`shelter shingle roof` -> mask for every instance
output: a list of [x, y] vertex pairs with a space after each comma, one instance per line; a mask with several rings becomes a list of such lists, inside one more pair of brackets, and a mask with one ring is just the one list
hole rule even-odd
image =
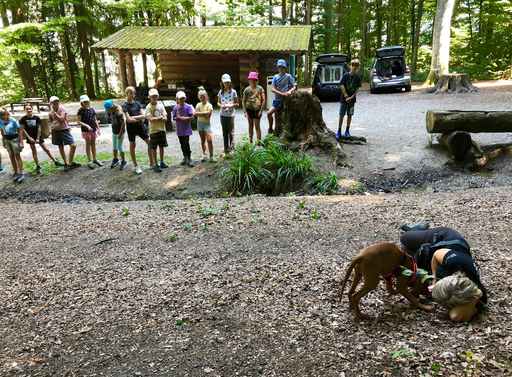
[[251, 27], [217, 27], [213, 26], [201, 27], [187, 27], [145, 26], [139, 27], [133, 26], [124, 28], [94, 45], [93, 48], [100, 49], [123, 50], [164, 50], [187, 51], [218, 51], [222, 52], [237, 51], [288, 51], [307, 52], [310, 43], [312, 26], [273, 26]]

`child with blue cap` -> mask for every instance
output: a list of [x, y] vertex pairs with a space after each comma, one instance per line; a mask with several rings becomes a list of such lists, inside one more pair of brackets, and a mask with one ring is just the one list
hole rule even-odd
[[275, 98], [272, 104], [272, 106], [267, 113], [269, 125], [268, 134], [273, 133], [273, 114], [275, 114], [276, 125], [279, 117], [279, 112], [283, 102], [284, 98], [291, 95], [293, 91], [297, 89], [295, 81], [291, 75], [286, 72], [286, 61], [283, 59], [278, 59], [277, 66], [279, 73], [274, 76], [272, 82], [271, 91], [275, 94]]

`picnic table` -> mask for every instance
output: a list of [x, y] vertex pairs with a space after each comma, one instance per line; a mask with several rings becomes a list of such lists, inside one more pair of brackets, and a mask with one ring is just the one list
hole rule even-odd
[[23, 98], [21, 102], [18, 102], [10, 103], [11, 108], [11, 112], [13, 115], [15, 111], [15, 107], [23, 107], [27, 104], [31, 105], [37, 109], [37, 113], [40, 113], [40, 108], [43, 107], [47, 107], [49, 112], [51, 104], [48, 102], [43, 98]]

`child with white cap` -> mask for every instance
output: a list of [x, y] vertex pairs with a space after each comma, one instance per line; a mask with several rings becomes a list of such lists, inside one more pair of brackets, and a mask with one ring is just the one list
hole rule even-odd
[[[166, 136], [165, 123], [167, 120], [167, 114], [164, 105], [158, 102], [159, 93], [157, 89], [150, 89], [148, 95], [150, 99], [150, 102], [147, 106], [145, 112], [149, 122], [150, 144], [152, 155], [152, 159], [154, 162], [153, 168], [155, 172], [161, 172], [163, 168], [167, 168], [168, 166], [164, 161], [164, 148], [168, 146]], [[158, 163], [156, 151], [159, 147], [160, 163]]]
[[284, 98], [292, 94], [293, 91], [297, 89], [295, 81], [291, 75], [286, 72], [286, 61], [283, 59], [279, 59], [277, 65], [279, 73], [274, 76], [272, 82], [271, 91], [275, 94], [275, 98], [273, 102], [272, 106], [267, 113], [269, 125], [268, 133], [273, 133], [273, 114], [275, 114], [276, 125], [279, 118], [279, 112], [281, 108]]
[[217, 105], [221, 108], [220, 113], [220, 119], [222, 127], [224, 142], [224, 150], [220, 155], [220, 157], [224, 157], [227, 153], [232, 154], [235, 147], [235, 108], [239, 106], [239, 102], [237, 92], [233, 88], [230, 75], [226, 73], [227, 74], [222, 75], [221, 82], [221, 88], [218, 94], [218, 101]]
[[[100, 166], [104, 165], [97, 159], [96, 146], [96, 140], [101, 134], [96, 116], [95, 110], [90, 107], [90, 100], [88, 95], [80, 95], [80, 101], [81, 107], [77, 113], [77, 122], [81, 127], [82, 136], [86, 143], [86, 154], [89, 162], [88, 163], [89, 168], [94, 169], [94, 164]], [[91, 152], [92, 154], [92, 160], [91, 157]]]
[[179, 91], [176, 95], [177, 104], [172, 111], [172, 115], [176, 122], [176, 133], [178, 137], [184, 158], [180, 165], [188, 164], [191, 168], [195, 166], [195, 164], [191, 158], [191, 151], [189, 139], [192, 134], [191, 121], [194, 117], [194, 109], [190, 105], [186, 103], [186, 95], [183, 91]]

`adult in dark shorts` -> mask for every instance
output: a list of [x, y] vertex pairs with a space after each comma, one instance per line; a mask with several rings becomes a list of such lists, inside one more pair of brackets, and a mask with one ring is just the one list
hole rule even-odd
[[[432, 294], [434, 299], [442, 306], [449, 311], [450, 318], [456, 322], [467, 322], [476, 314], [482, 312], [484, 306], [487, 302], [487, 292], [480, 280], [479, 269], [471, 254], [469, 245], [462, 235], [453, 229], [446, 227], [439, 227], [425, 230], [411, 230], [404, 233], [400, 239], [405, 251], [414, 256], [423, 244], [434, 244], [445, 241], [447, 245], [440, 245], [440, 248], [432, 248], [432, 254], [428, 253], [429, 257], [423, 262], [424, 258], [418, 259], [418, 266], [433, 273], [434, 277]], [[427, 264], [430, 258], [430, 265]]]
[[143, 126], [143, 122], [146, 118], [143, 107], [139, 102], [134, 100], [136, 93], [135, 88], [130, 86], [126, 88], [125, 92], [126, 98], [126, 102], [121, 106], [126, 120], [126, 127], [130, 145], [130, 153], [132, 161], [135, 167], [136, 174], [142, 174], [142, 168], [137, 164], [135, 151], [136, 143], [136, 136], [139, 136], [147, 144], [148, 150], [148, 156], [152, 156], [152, 152], [150, 146], [149, 136]]
[[[52, 131], [52, 144], [58, 146], [60, 154], [64, 162], [64, 171], [69, 171], [71, 168], [80, 167], [80, 164], [73, 161], [76, 149], [76, 145], [73, 137], [71, 133], [67, 119], [67, 111], [64, 107], [60, 105], [60, 99], [56, 96], [50, 97], [51, 108], [48, 116]], [[66, 164], [66, 155], [64, 147], [66, 145], [70, 145], [69, 156], [69, 162]]]
[[20, 123], [23, 132], [26, 137], [27, 144], [30, 146], [35, 164], [36, 164], [36, 174], [41, 173], [42, 169], [39, 163], [38, 156], [36, 148], [36, 144], [39, 144], [43, 150], [54, 163], [57, 166], [64, 166], [64, 164], [56, 160], [56, 159], [48, 148], [46, 147], [45, 142], [41, 134], [41, 127], [42, 121], [38, 116], [33, 114], [33, 107], [29, 104], [25, 104], [24, 108], [26, 115], [21, 118], [19, 123]]

